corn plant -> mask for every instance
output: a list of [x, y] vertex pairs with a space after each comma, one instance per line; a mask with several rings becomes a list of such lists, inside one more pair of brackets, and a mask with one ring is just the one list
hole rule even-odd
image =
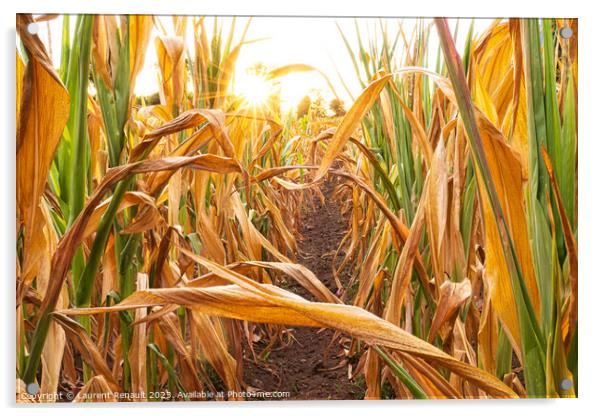
[[[345, 354], [356, 376], [365, 379], [365, 398], [575, 397], [577, 393], [577, 79], [577, 21], [566, 19], [497, 19], [481, 34], [470, 27], [461, 53], [445, 19], [418, 19], [411, 33], [400, 20], [375, 21], [373, 34], [339, 32], [357, 77], [362, 90], [347, 109], [330, 116], [310, 111], [302, 118], [281, 115], [277, 92], [263, 105], [250, 104], [232, 92], [240, 50], [257, 39], [246, 39], [251, 19], [236, 37], [237, 19], [175, 16], [170, 25], [154, 16], [64, 16], [59, 67], [55, 68], [43, 42], [26, 28], [53, 16], [17, 15], [18, 44], [17, 53], [17, 398], [22, 401], [27, 384], [38, 383], [43, 393], [57, 393], [69, 385], [80, 402], [97, 392], [110, 400], [125, 391], [140, 400], [188, 400], [193, 392], [241, 391], [247, 388], [245, 350], [262, 339], [272, 348], [282, 343], [287, 327], [331, 328], [354, 339]], [[314, 271], [298, 262], [302, 214], [326, 183], [335, 183], [337, 202], [349, 223], [332, 262], [335, 294]], [[135, 95], [135, 83], [148, 54], [157, 55], [157, 100], [153, 103]], [[261, 75], [274, 86], [290, 72], [322, 70], [297, 62], [278, 68], [268, 68]], [[433, 46], [438, 54], [434, 64], [427, 61]], [[560, 28], [570, 28], [574, 36], [562, 38]], [[305, 297], [290, 289], [292, 283], [304, 289]], [[351, 281], [339, 279], [349, 269]]]

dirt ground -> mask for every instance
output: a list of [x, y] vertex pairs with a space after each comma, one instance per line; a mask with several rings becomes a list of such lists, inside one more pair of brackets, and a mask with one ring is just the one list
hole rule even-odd
[[[245, 382], [257, 389], [265, 391], [279, 391], [290, 392], [289, 400], [305, 400], [334, 399], [345, 400], [362, 399], [364, 395], [364, 388], [348, 378], [348, 364], [342, 347], [350, 342], [348, 338], [337, 336], [333, 342], [334, 331], [329, 329], [291, 327], [290, 334], [294, 338], [289, 345], [273, 348], [267, 357], [259, 357], [267, 344], [261, 342], [255, 343], [256, 363], [249, 349], [245, 353]], [[315, 208], [306, 210], [302, 215], [298, 241], [299, 256], [298, 261], [313, 272], [334, 294], [338, 290], [332, 274], [332, 259], [348, 227], [348, 217], [342, 217], [338, 202], [334, 197], [335, 181], [331, 179], [323, 183], [321, 190], [324, 196], [325, 204], [321, 204], [317, 196], [310, 205]], [[314, 300], [306, 290], [295, 283], [286, 288], [308, 299]], [[339, 277], [344, 288], [348, 282], [350, 277], [345, 269]]]

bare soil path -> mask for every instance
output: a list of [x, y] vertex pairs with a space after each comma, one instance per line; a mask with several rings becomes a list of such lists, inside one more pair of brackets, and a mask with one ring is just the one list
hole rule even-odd
[[[342, 400], [363, 399], [365, 389], [348, 379], [348, 364], [344, 354], [344, 346], [349, 344], [348, 338], [339, 336], [332, 342], [335, 332], [329, 329], [293, 327], [289, 329], [293, 339], [289, 345], [282, 347], [275, 347], [264, 357], [258, 358], [266, 344], [256, 343], [255, 351], [258, 357], [257, 363], [253, 362], [251, 351], [245, 351], [245, 381], [252, 386], [265, 391], [279, 391], [290, 392], [289, 400], [336, 399]], [[334, 294], [338, 291], [332, 273], [332, 259], [348, 226], [348, 218], [341, 215], [339, 202], [334, 198], [335, 180], [331, 179], [323, 183], [321, 190], [325, 198], [323, 206], [317, 196], [312, 204], [315, 209], [302, 213], [298, 242], [299, 255], [298, 261], [313, 272]], [[305, 289], [296, 284], [291, 284], [288, 289], [308, 299], [314, 300]], [[349, 274], [345, 270], [339, 277], [344, 287], [349, 280]]]

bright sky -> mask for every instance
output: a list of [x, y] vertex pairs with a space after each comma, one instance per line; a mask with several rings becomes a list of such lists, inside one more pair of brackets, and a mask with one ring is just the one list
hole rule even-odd
[[[357, 39], [354, 19], [348, 18], [316, 17], [253, 17], [246, 38], [247, 40], [262, 39], [242, 47], [236, 66], [234, 92], [238, 94], [259, 95], [263, 93], [262, 86], [246, 75], [246, 69], [259, 62], [271, 69], [291, 64], [302, 63], [318, 68], [328, 77], [339, 95], [346, 103], [350, 103], [351, 99], [342, 84], [338, 74], [342, 77], [354, 96], [357, 97], [361, 91], [351, 59], [336, 25], [338, 23], [351, 45], [357, 50]], [[288, 75], [281, 79], [281, 89], [282, 107], [285, 111], [296, 107], [300, 100], [312, 90], [319, 90], [328, 103], [334, 97], [322, 76], [315, 72], [305, 72]], [[161, 33], [155, 28], [152, 33], [144, 67], [137, 79], [135, 93], [141, 95], [149, 95], [157, 91], [157, 58], [153, 48], [154, 38]], [[46, 43], [49, 33], [52, 40], [52, 56], [57, 67], [60, 60], [60, 43], [62, 23], [62, 16], [46, 24], [42, 23], [39, 34]], [[417, 22], [415, 18], [398, 19], [394, 18], [380, 19], [387, 29], [392, 40], [401, 23], [408, 38]], [[362, 37], [362, 41], [366, 47], [370, 35], [381, 29], [379, 19], [365, 18], [358, 18], [358, 24]], [[459, 24], [457, 47], [461, 52], [470, 25], [471, 19], [461, 19]], [[429, 67], [434, 68], [437, 53], [436, 30], [432, 27], [429, 54]], [[474, 24], [474, 33], [479, 34], [491, 24], [491, 19], [475, 19]], [[248, 18], [238, 17], [236, 22], [235, 41], [239, 39]], [[168, 32], [172, 31], [171, 17], [162, 16], [158, 18]], [[224, 34], [228, 33], [232, 19], [228, 17], [220, 17]], [[192, 25], [188, 24], [187, 45], [193, 51], [192, 34]], [[211, 34], [214, 19], [210, 17], [205, 19], [206, 28]], [[454, 30], [456, 23], [454, 18], [450, 23], [450, 29]], [[431, 19], [425, 19], [425, 24], [431, 23]], [[73, 27], [75, 19], [70, 19]]]

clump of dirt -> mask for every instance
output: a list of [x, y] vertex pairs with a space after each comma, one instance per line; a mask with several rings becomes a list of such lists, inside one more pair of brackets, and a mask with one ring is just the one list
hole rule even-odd
[[[363, 398], [365, 389], [348, 378], [349, 364], [344, 353], [344, 347], [349, 345], [350, 339], [338, 336], [333, 340], [335, 330], [321, 328], [291, 327], [289, 333], [292, 337], [290, 344], [279, 348], [273, 348], [261, 358], [261, 354], [267, 345], [267, 341], [260, 341], [255, 344], [256, 363], [250, 350], [245, 350], [245, 366], [244, 379], [250, 386], [267, 392], [274, 391], [289, 392], [291, 396], [274, 399], [295, 400], [312, 400], [327, 399], [350, 400]], [[341, 214], [340, 204], [333, 195], [337, 182], [331, 178], [323, 183], [321, 190], [324, 196], [324, 204], [320, 204], [320, 200], [316, 195], [310, 205], [316, 209], [307, 209], [302, 214], [298, 242], [299, 256], [297, 261], [312, 271], [334, 294], [338, 291], [332, 272], [332, 260], [349, 224], [349, 217]], [[294, 282], [287, 289], [308, 299], [315, 300], [305, 289]], [[344, 288], [351, 277], [346, 269], [338, 276]]]

